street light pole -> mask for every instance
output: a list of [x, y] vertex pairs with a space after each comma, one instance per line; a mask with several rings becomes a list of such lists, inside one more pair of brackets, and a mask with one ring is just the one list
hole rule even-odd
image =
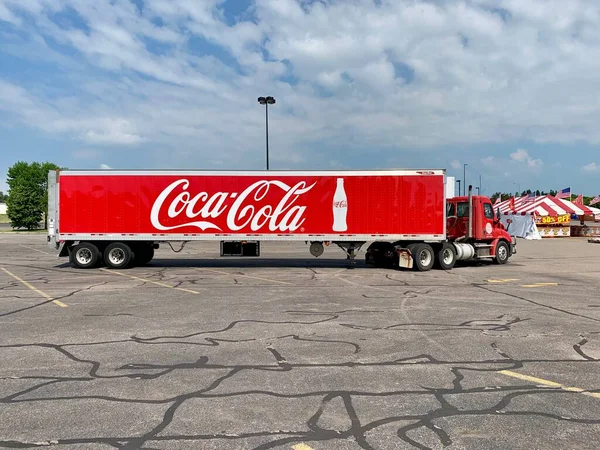
[[520, 198], [521, 194], [521, 187], [520, 183], [513, 183], [514, 186], [515, 184], [518, 188], [518, 195]]
[[266, 128], [265, 126], [266, 132], [266, 169], [268, 172], [269, 168], [269, 149], [268, 128], [268, 103], [265, 103], [265, 120]]
[[270, 104], [272, 105], [276, 103], [275, 97], [269, 96], [267, 97], [259, 97], [258, 100], [259, 104], [265, 105], [265, 110], [266, 128], [265, 126], [266, 134], [266, 170], [269, 170], [269, 144], [268, 121], [268, 105]]
[[462, 195], [461, 194], [461, 180], [459, 179], [457, 180], [456, 180], [458, 184], [458, 196]]
[[466, 195], [466, 185], [467, 187], [466, 178], [466, 167], [469, 165], [465, 163], [463, 167], [463, 195]]

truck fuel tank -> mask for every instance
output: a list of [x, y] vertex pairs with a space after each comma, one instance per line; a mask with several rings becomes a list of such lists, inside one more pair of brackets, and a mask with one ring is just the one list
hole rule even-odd
[[463, 243], [457, 243], [453, 243], [456, 250], [457, 260], [468, 260], [474, 258], [475, 254], [475, 249], [472, 245]]

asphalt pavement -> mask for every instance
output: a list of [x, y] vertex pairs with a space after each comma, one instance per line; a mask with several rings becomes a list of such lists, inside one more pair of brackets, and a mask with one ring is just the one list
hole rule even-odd
[[264, 243], [261, 259], [219, 259], [217, 243], [190, 243], [179, 253], [161, 247], [151, 265], [122, 271], [72, 269], [45, 245], [45, 235], [0, 234], [0, 448], [107, 449], [442, 449], [597, 449], [600, 433], [600, 246], [578, 239], [519, 242], [519, 252], [508, 265], [466, 264], [449, 271], [416, 272], [369, 268], [361, 262], [350, 269], [341, 250], [329, 246], [322, 257], [314, 259], [302, 243]]

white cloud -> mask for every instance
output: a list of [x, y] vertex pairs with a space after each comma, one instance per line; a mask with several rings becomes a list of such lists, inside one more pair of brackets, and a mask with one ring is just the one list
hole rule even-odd
[[595, 162], [592, 162], [582, 167], [582, 171], [589, 173], [600, 173], [600, 164], [599, 164]]
[[529, 155], [527, 151], [522, 149], [520, 149], [515, 152], [510, 154], [511, 159], [516, 160], [514, 161], [524, 162], [528, 160], [529, 159]]
[[493, 167], [497, 165], [497, 161], [495, 157], [493, 156], [489, 156], [481, 159], [482, 164], [486, 167]]
[[142, 141], [141, 137], [135, 133], [134, 128], [135, 128], [128, 120], [122, 119], [105, 118], [95, 123], [95, 129], [88, 130], [83, 135], [82, 139], [92, 144], [116, 144], [125, 145], [136, 144]]
[[107, 169], [112, 169], [112, 167], [111, 167], [106, 164], [102, 163], [101, 165], [100, 163], [100, 169], [109, 170]]
[[[146, 0], [140, 10], [131, 1], [93, 2], [74, 0], [0, 0], [0, 21], [10, 22], [16, 36], [27, 35], [28, 55], [37, 53], [64, 69], [67, 60], [75, 66], [63, 71], [70, 87], [55, 86], [52, 79], [29, 85], [24, 81], [0, 80], [0, 108], [30, 126], [76, 139], [90, 145], [129, 146], [152, 145], [156, 164], [183, 164], [193, 155], [204, 161], [229, 161], [233, 164], [257, 164], [263, 154], [264, 114], [255, 97], [269, 93], [278, 99], [270, 115], [270, 139], [273, 157], [285, 165], [327, 166], [329, 160], [355, 162], [373, 148], [395, 155], [399, 149], [427, 150], [444, 146], [527, 140], [561, 143], [580, 141], [592, 144], [600, 143], [600, 104], [588, 93], [600, 91], [600, 47], [596, 39], [600, 23], [600, 3], [583, 0], [498, 0], [491, 9], [488, 1], [381, 1], [378, 7], [370, 0], [314, 2], [256, 0], [244, 18], [232, 24], [224, 20], [224, 1]], [[510, 159], [538, 171], [544, 163], [520, 149]], [[56, 21], [57, 12], [65, 11], [74, 11], [86, 29]], [[63, 51], [44, 43], [58, 42]], [[451, 167], [461, 169], [460, 161], [452, 161]], [[10, 42], [14, 53], [21, 42]], [[492, 166], [493, 160], [483, 159], [482, 164]]]
[[[68, 133], [91, 144], [110, 144], [125, 145], [136, 144], [142, 141], [142, 137], [137, 134], [136, 127], [132, 121], [121, 117], [105, 117], [91, 109], [84, 104], [56, 101], [53, 105], [49, 101], [35, 97], [19, 86], [0, 80], [0, 108], [18, 116], [25, 122], [49, 132], [58, 133]], [[65, 111], [61, 109], [63, 104]]]
[[450, 162], [451, 167], [454, 169], [458, 170], [458, 169], [462, 168], [462, 164], [458, 160], [454, 160]]
[[21, 24], [21, 20], [13, 13], [9, 10], [7, 6], [2, 3], [0, 3], [0, 21], [4, 21], [15, 25], [19, 25]]
[[526, 164], [529, 168], [534, 169], [540, 169], [543, 165], [543, 161], [540, 159], [536, 159], [532, 158], [526, 150], [522, 149], [518, 149], [518, 150], [510, 154], [510, 158], [514, 161]]

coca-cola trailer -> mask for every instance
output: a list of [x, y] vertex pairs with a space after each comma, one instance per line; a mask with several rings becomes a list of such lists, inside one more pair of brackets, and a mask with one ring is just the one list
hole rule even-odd
[[345, 251], [349, 260], [353, 262], [357, 251], [367, 242], [371, 243], [366, 253], [366, 263], [427, 270], [436, 265], [444, 269], [451, 269], [457, 260], [488, 258], [504, 264], [515, 251], [515, 242], [500, 223], [487, 197], [445, 199], [445, 170], [313, 171], [272, 171], [238, 172], [121, 170], [65, 170], [49, 172], [49, 210], [48, 243], [78, 268], [91, 268], [103, 264], [116, 270], [149, 263], [160, 243], [196, 241], [219, 241], [222, 256], [260, 256], [260, 241], [304, 241], [310, 244], [310, 254], [321, 256], [327, 244], [335, 244]]

